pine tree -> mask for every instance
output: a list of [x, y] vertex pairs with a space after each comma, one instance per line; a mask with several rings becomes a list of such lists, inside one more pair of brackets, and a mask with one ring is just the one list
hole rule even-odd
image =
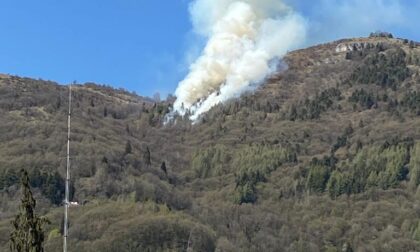
[[22, 169], [21, 174], [21, 178], [22, 198], [19, 212], [12, 222], [13, 230], [10, 235], [10, 248], [12, 252], [43, 252], [44, 233], [43, 226], [50, 222], [44, 217], [40, 217], [33, 212], [36, 206], [36, 201], [33, 197], [30, 187], [28, 173]]

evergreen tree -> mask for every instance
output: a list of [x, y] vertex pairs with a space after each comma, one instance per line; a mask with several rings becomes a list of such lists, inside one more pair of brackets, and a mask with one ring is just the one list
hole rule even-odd
[[165, 162], [162, 162], [161, 167], [160, 167], [163, 172], [167, 175], [167, 171], [166, 164]]
[[50, 222], [46, 218], [40, 217], [33, 212], [36, 206], [36, 202], [32, 195], [30, 187], [28, 173], [22, 169], [21, 176], [22, 196], [20, 210], [12, 222], [13, 230], [10, 235], [10, 248], [12, 252], [43, 252], [44, 233], [43, 225]]
[[315, 164], [317, 165], [311, 165], [310, 169], [309, 170], [306, 187], [311, 191], [309, 192], [323, 193], [326, 188], [327, 183], [329, 179], [330, 175], [328, 168], [322, 165]]
[[345, 192], [345, 187], [346, 187], [344, 175], [337, 171], [333, 171], [327, 184], [327, 191], [329, 192], [330, 196], [332, 199], [336, 199], [339, 196]]
[[149, 166], [151, 165], [151, 155], [149, 147], [146, 147], [146, 149], [143, 154], [143, 158], [146, 165]]
[[412, 189], [417, 189], [417, 187], [420, 183], [420, 144], [417, 144], [413, 149], [411, 155], [410, 164], [409, 162], [410, 172], [410, 185]]

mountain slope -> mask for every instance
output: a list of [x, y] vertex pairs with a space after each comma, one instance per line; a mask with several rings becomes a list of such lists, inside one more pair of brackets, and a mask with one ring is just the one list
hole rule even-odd
[[[342, 40], [289, 53], [285, 59], [288, 68], [272, 76], [256, 91], [215, 107], [193, 125], [188, 119], [177, 117], [174, 122], [164, 126], [163, 122], [173, 100], [155, 102], [121, 90], [91, 84], [75, 86], [72, 128], [72, 169], [73, 199], [84, 204], [71, 209], [70, 251], [184, 251], [189, 247], [194, 251], [327, 251], [390, 251], [420, 251], [420, 221], [418, 184], [420, 180], [420, 48], [415, 42], [381, 37]], [[67, 89], [55, 83], [3, 75], [0, 79], [0, 243], [6, 249], [10, 220], [18, 204], [17, 175], [21, 167], [29, 170], [39, 209], [52, 220], [48, 233], [47, 251], [57, 251], [61, 246], [60, 230], [65, 148]]]

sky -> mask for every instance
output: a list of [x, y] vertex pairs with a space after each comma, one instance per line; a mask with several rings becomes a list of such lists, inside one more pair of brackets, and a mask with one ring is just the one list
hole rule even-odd
[[[47, 0], [38, 1], [28, 0], [2, 0], [0, 4], [0, 29], [1, 33], [0, 46], [0, 72], [3, 73], [54, 81], [65, 84], [75, 81], [79, 83], [90, 82], [105, 84], [135, 92], [141, 95], [152, 96], [158, 92], [164, 97], [168, 94], [174, 92], [178, 84], [188, 72], [189, 65], [198, 56], [206, 40], [193, 32], [189, 10], [190, 0], [73, 0], [69, 1]], [[392, 32], [395, 36], [420, 41], [418, 14], [420, 13], [420, 1], [412, 0], [284, 0], [288, 5], [305, 19], [308, 31], [306, 40], [303, 44], [307, 46], [342, 38], [367, 36], [372, 31], [380, 30]]]

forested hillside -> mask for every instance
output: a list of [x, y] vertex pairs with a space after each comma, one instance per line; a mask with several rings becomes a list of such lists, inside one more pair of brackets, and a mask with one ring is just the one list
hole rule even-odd
[[[284, 59], [287, 68], [270, 77], [256, 91], [212, 108], [195, 123], [177, 115], [169, 124], [163, 124], [174, 100], [156, 101], [121, 90], [94, 84], [74, 85], [73, 96], [71, 149], [72, 177], [72, 200], [82, 205], [70, 208], [69, 251], [363, 251], [420, 251], [420, 100], [420, 44], [411, 41], [378, 36], [367, 38], [347, 39], [292, 52]], [[62, 244], [62, 232], [66, 139], [67, 87], [47, 81], [0, 75], [0, 251], [7, 251], [11, 222], [19, 203], [19, 169], [28, 169], [39, 213], [47, 216], [52, 222], [47, 228], [46, 251], [60, 251]]]

